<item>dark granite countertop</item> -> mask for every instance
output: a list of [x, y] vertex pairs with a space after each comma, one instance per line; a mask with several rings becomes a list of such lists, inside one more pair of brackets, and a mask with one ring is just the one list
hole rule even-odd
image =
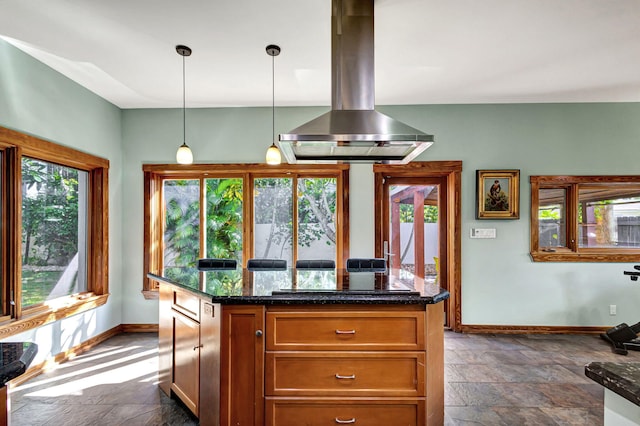
[[165, 269], [164, 275], [150, 273], [146, 275], [151, 279], [183, 288], [203, 297], [211, 297], [212, 303], [231, 304], [415, 304], [431, 304], [440, 302], [449, 298], [449, 292], [441, 288], [433, 279], [417, 277], [405, 271], [391, 271], [387, 273], [359, 272], [349, 272], [340, 269], [322, 270], [301, 270], [291, 269], [275, 271], [249, 271], [245, 269], [230, 270], [202, 271], [186, 268]]
[[633, 403], [640, 406], [640, 363], [606, 362], [592, 362], [585, 366], [585, 372], [586, 376]]
[[0, 344], [0, 377], [1, 385], [5, 386], [7, 382], [23, 374], [34, 358], [37, 352], [37, 344], [30, 342], [4, 342]]

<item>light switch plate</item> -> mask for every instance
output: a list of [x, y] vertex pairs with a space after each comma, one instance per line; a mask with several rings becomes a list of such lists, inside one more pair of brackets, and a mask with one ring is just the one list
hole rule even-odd
[[470, 237], [470, 238], [475, 239], [492, 239], [496, 238], [496, 229], [494, 228], [471, 228]]

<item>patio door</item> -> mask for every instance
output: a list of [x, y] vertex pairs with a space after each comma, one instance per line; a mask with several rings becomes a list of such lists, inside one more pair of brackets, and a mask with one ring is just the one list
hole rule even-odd
[[402, 166], [374, 165], [375, 185], [375, 199], [376, 257], [387, 257], [389, 266], [394, 269], [408, 271], [423, 278], [428, 282], [434, 282], [451, 293], [451, 298], [445, 302], [445, 312], [444, 325], [455, 329], [455, 324], [459, 322], [460, 312], [456, 311], [456, 297], [459, 292], [459, 262], [455, 265], [453, 259], [459, 259], [460, 254], [459, 215], [459, 182], [459, 170], [434, 170], [434, 166], [440, 166], [440, 162], [424, 163]]
[[439, 270], [440, 259], [446, 256], [446, 247], [441, 250], [440, 235], [446, 235], [446, 229], [441, 229], [446, 222], [440, 218], [441, 214], [446, 215], [446, 209], [440, 206], [441, 187], [446, 184], [442, 178], [390, 178], [384, 180], [385, 202], [387, 206], [386, 234], [388, 238], [383, 241], [383, 255], [388, 257], [389, 264], [391, 268], [406, 270], [429, 281], [439, 281], [440, 277]]

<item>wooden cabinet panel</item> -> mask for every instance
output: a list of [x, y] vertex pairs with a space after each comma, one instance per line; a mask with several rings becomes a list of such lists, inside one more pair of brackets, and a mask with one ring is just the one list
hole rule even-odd
[[171, 286], [164, 284], [159, 284], [159, 337], [158, 348], [159, 352], [158, 361], [158, 374], [159, 386], [166, 395], [170, 395], [171, 384], [172, 380], [173, 350], [173, 312], [171, 308], [173, 293]]
[[266, 394], [272, 396], [364, 396], [413, 397], [425, 396], [425, 379], [424, 374], [425, 352], [345, 352], [339, 351], [327, 352], [311, 351], [309, 352], [266, 352]]
[[404, 400], [332, 400], [279, 399], [267, 398], [266, 403], [266, 426], [320, 426], [346, 424], [352, 424], [358, 426], [421, 426], [425, 424], [424, 417], [424, 399], [412, 400], [408, 399]]
[[172, 303], [171, 308], [199, 322], [200, 310], [200, 299], [188, 291], [175, 288], [171, 291], [173, 291]]
[[427, 360], [426, 365], [428, 369], [427, 386], [427, 425], [438, 425], [444, 423], [444, 303], [426, 305], [427, 339], [427, 351], [426, 349]]
[[200, 356], [200, 388], [199, 411], [199, 422], [201, 426], [218, 425], [220, 418], [220, 372], [221, 338], [221, 305], [209, 303], [201, 299], [200, 345], [201, 343]]
[[380, 310], [359, 312], [350, 310], [338, 311], [307, 311], [299, 309], [293, 312], [279, 311], [266, 313], [267, 329], [271, 330], [267, 337], [267, 350], [379, 350], [425, 350], [425, 317], [422, 311], [386, 311]]
[[199, 380], [199, 348], [200, 344], [199, 335], [199, 323], [184, 315], [178, 312], [174, 312], [173, 319], [173, 334], [174, 338], [173, 345], [174, 349], [173, 354], [173, 369], [171, 389], [197, 417], [198, 414]]
[[223, 350], [221, 354], [221, 400], [220, 404], [222, 425], [248, 425], [263, 426], [264, 419], [264, 307], [252, 305], [248, 306], [230, 306], [224, 305], [222, 309], [222, 344]]

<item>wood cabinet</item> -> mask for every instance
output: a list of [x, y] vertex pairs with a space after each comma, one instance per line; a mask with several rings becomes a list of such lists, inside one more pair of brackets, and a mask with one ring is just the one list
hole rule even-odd
[[199, 354], [200, 350], [199, 335], [199, 323], [187, 316], [179, 312], [172, 311], [173, 320], [172, 329], [174, 338], [173, 361], [173, 373], [170, 388], [184, 403], [195, 415], [198, 415], [199, 393]]
[[264, 311], [263, 305], [231, 306], [224, 305], [222, 313], [222, 346], [220, 375], [221, 379], [221, 425], [262, 426], [264, 415]]
[[[399, 424], [408, 425], [443, 424], [443, 410], [431, 406], [429, 390], [435, 389], [433, 379], [438, 380], [443, 365], [428, 366], [428, 358], [437, 359], [435, 352], [443, 350], [443, 343], [427, 345], [428, 315], [424, 305], [331, 305], [322, 307], [304, 306], [269, 307], [266, 313], [265, 402], [265, 425], [310, 425], [341, 424], [376, 425]], [[443, 329], [443, 313], [440, 305], [439, 329]], [[436, 394], [433, 401], [445, 402]], [[434, 379], [429, 377], [434, 367]], [[428, 412], [431, 407], [436, 413]]]
[[443, 304], [373, 305], [362, 304], [292, 305], [232, 305], [214, 304], [206, 297], [175, 286], [160, 284], [160, 387], [168, 394], [177, 395], [198, 417], [202, 426], [217, 425], [272, 426], [344, 424], [371, 425], [441, 425], [444, 421]]
[[220, 305], [215, 305], [188, 291], [176, 287], [160, 284], [159, 350], [159, 386], [168, 395], [176, 395], [200, 420], [201, 424], [216, 424], [219, 420], [220, 358], [220, 328], [221, 320], [219, 315]]

